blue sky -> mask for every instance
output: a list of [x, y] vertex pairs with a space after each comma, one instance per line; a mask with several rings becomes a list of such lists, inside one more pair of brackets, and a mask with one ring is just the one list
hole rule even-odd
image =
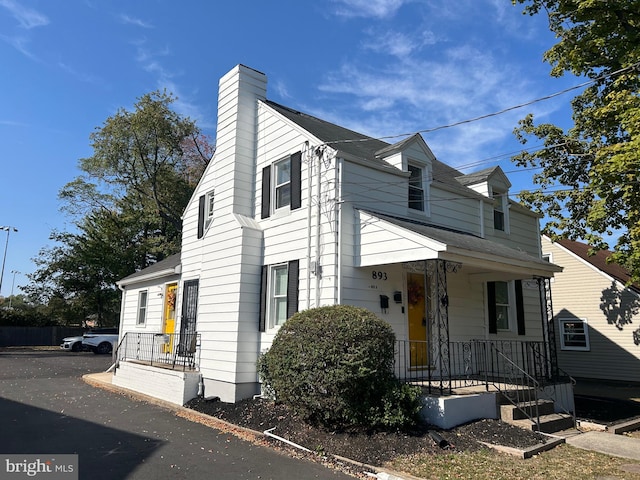
[[[239, 62], [267, 74], [269, 99], [379, 138], [431, 129], [506, 109], [581, 83], [576, 77], [551, 78], [541, 55], [555, 43], [544, 16], [526, 17], [508, 0], [241, 0], [214, 2], [207, 0], [0, 0], [0, 145], [0, 226], [13, 226], [20, 231], [10, 234], [1, 295], [10, 295], [15, 270], [15, 291], [28, 282], [25, 275], [36, 270], [32, 260], [43, 247], [51, 246], [51, 230], [72, 230], [71, 219], [61, 213], [58, 191], [78, 175], [77, 161], [92, 154], [88, 135], [121, 107], [131, 109], [138, 96], [164, 87], [178, 97], [175, 110], [196, 120], [202, 130], [215, 139], [217, 87], [219, 78]], [[539, 120], [568, 126], [573, 92], [484, 120], [423, 134], [437, 158], [467, 173], [499, 163], [513, 182], [512, 194], [530, 185], [531, 171], [518, 171], [508, 157], [520, 148], [511, 131], [526, 113], [533, 112]], [[6, 232], [0, 231], [0, 255], [5, 252]]]

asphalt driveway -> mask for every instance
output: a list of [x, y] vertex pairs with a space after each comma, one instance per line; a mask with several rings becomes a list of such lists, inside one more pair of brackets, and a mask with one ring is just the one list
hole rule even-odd
[[78, 454], [80, 479], [202, 479], [206, 478], [243, 479], [346, 479], [352, 477], [306, 460], [295, 459], [241, 440], [233, 436], [179, 417], [158, 406], [93, 387], [82, 381], [82, 374], [106, 371], [112, 357], [83, 353], [5, 350], [0, 352], [0, 410], [1, 414], [0, 457], [4, 454]]

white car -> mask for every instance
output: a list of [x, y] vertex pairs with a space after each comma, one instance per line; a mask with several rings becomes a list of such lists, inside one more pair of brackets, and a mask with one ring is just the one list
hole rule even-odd
[[83, 335], [83, 347], [94, 352], [96, 354], [109, 354], [116, 348], [119, 336], [118, 333], [118, 329], [114, 328], [100, 328], [98, 329], [94, 329], [87, 332]]
[[79, 352], [84, 350], [83, 343], [83, 336], [75, 336], [63, 338], [61, 345], [60, 343], [60, 348], [66, 351]]

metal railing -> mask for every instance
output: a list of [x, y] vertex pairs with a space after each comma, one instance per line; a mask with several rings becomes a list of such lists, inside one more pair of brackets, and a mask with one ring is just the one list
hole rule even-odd
[[201, 338], [199, 333], [177, 334], [170, 334], [139, 332], [126, 332], [114, 354], [116, 366], [120, 361], [134, 361], [148, 365], [183, 370], [198, 370], [200, 361], [200, 352]]
[[[422, 386], [427, 393], [450, 394], [455, 390], [467, 387], [482, 387], [488, 391], [492, 387], [501, 393], [503, 397], [521, 411], [540, 428], [539, 404], [541, 396], [551, 400], [563, 411], [572, 416], [575, 424], [575, 411], [567, 385], [572, 389], [576, 381], [550, 362], [544, 342], [540, 341], [507, 341], [472, 340], [461, 342], [451, 342], [437, 351], [431, 349], [428, 341], [400, 341], [396, 342], [395, 363], [395, 374], [402, 381]], [[447, 361], [440, 361], [439, 355], [447, 355]]]
[[[502, 380], [515, 366], [542, 385], [555, 381], [549, 377], [549, 368], [544, 343], [540, 341], [510, 341], [470, 340], [469, 341], [449, 342], [445, 348], [434, 349], [427, 341], [396, 341], [395, 374], [400, 380], [421, 385], [431, 393], [445, 393], [457, 388], [483, 385], [488, 389], [489, 385]], [[447, 357], [447, 361], [440, 361], [440, 355]]]

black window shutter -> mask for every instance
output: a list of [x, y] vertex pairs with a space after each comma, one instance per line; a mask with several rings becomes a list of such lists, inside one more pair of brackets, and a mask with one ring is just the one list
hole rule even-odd
[[515, 283], [516, 310], [517, 318], [517, 331], [518, 335], [525, 335], [525, 320], [523, 296], [522, 280], [516, 280]]
[[205, 194], [199, 197], [198, 215], [197, 238], [199, 239], [203, 237], [204, 233], [204, 228], [205, 206]]
[[495, 282], [487, 282], [487, 299], [488, 305], [489, 327], [489, 333], [493, 334], [497, 333], [497, 322], [496, 301], [495, 286]]
[[262, 176], [262, 194], [261, 217], [263, 219], [270, 217], [270, 206], [271, 190], [270, 185], [271, 173], [271, 166], [263, 167]]
[[261, 274], [260, 297], [259, 324], [259, 332], [266, 332], [266, 319], [267, 297], [267, 288], [268, 270], [268, 266], [264, 265], [266, 266], [262, 266]]
[[293, 260], [288, 263], [288, 274], [287, 297], [287, 318], [289, 318], [298, 311], [298, 286], [299, 274], [299, 260]]
[[291, 165], [291, 210], [297, 209], [301, 207], [301, 152], [297, 152], [292, 155], [290, 159]]

